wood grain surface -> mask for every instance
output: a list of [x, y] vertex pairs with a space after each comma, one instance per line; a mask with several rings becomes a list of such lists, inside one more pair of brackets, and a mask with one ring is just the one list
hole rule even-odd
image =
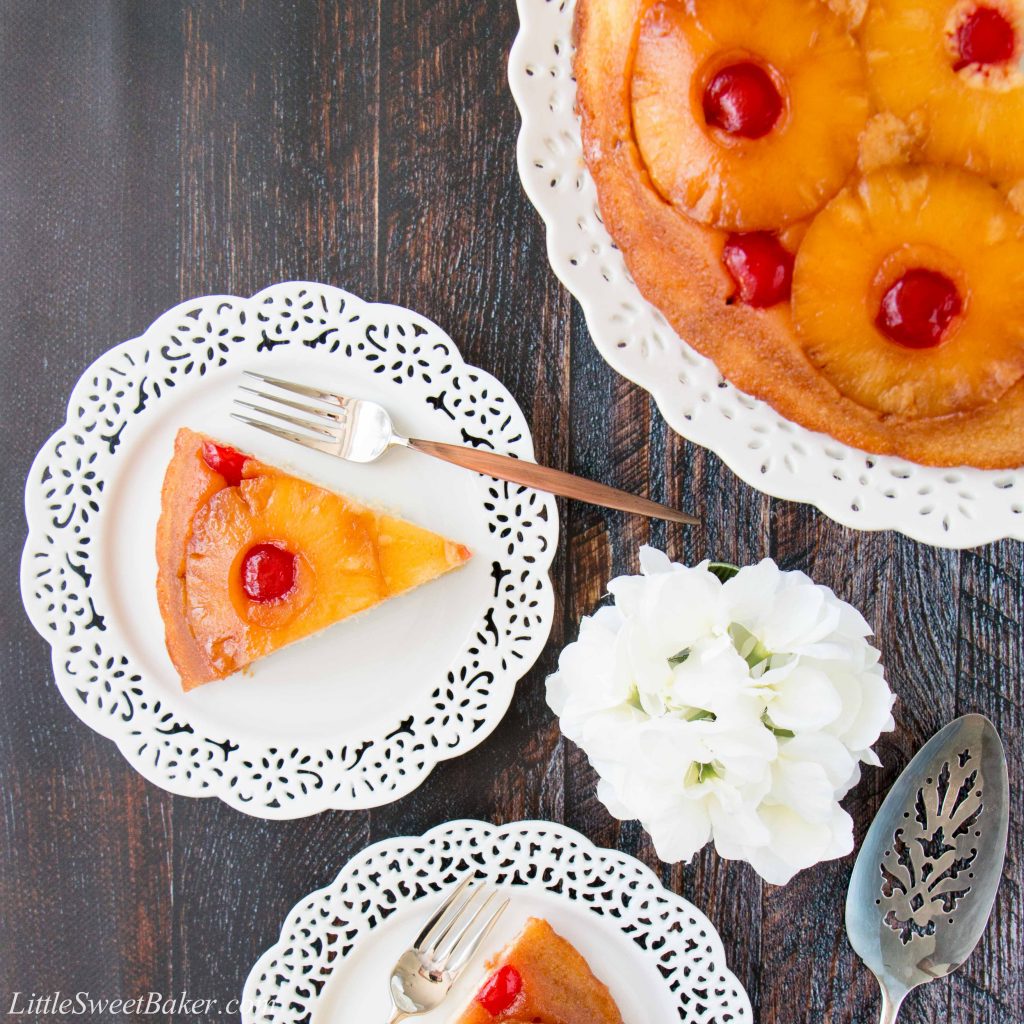
[[[905, 1020], [1013, 1024], [1024, 1019], [1022, 944], [1024, 905], [1024, 716], [1022, 712], [1022, 547], [1009, 542], [961, 553], [934, 550], [891, 533], [861, 534], [837, 526], [812, 508], [768, 499], [737, 480], [718, 459], [669, 432], [645, 393], [617, 377], [597, 356], [578, 308], [548, 269], [542, 225], [520, 187], [514, 163], [518, 119], [504, 76], [518, 20], [512, 0], [196, 0], [5, 0], [0, 6], [0, 274], [3, 528], [0, 544], [6, 598], [0, 612], [0, 1018], [16, 993], [88, 990], [106, 996], [180, 992], [228, 1003], [296, 900], [328, 882], [346, 860], [372, 840], [421, 831], [453, 817], [551, 818], [637, 856], [710, 915], [763, 1024], [847, 1024], [875, 1020], [876, 987], [845, 941], [842, 906], [852, 858], [809, 869], [784, 888], [764, 887], [749, 869], [704, 852], [688, 867], [661, 865], [639, 826], [612, 821], [594, 796], [595, 775], [578, 749], [563, 740], [543, 698], [543, 679], [612, 574], [636, 569], [636, 545], [650, 540], [684, 561], [713, 556], [741, 563], [769, 555], [788, 568], [801, 568], [859, 606], [876, 629], [898, 703], [898, 730], [880, 743], [884, 769], [869, 771], [848, 801], [860, 837], [896, 773], [929, 735], [957, 713], [980, 710], [998, 725], [1009, 754], [1012, 797], [1009, 852], [995, 915], [975, 955], [958, 975], [912, 994]], [[551, 641], [498, 731], [476, 751], [440, 767], [416, 793], [387, 808], [278, 823], [252, 819], [216, 802], [173, 797], [140, 779], [114, 748], [75, 719], [52, 684], [47, 645], [31, 630], [17, 599], [23, 480], [37, 448], [60, 423], [72, 385], [90, 361], [185, 297], [212, 292], [247, 294], [283, 279], [315, 279], [415, 309], [447, 328], [467, 359], [501, 377], [525, 409], [543, 462], [702, 512], [700, 528], [668, 527], [581, 505], [562, 506], [564, 527], [553, 573], [560, 604]]]

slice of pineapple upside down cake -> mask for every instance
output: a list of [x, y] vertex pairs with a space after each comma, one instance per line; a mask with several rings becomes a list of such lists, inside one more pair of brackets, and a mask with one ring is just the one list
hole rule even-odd
[[157, 534], [158, 598], [165, 627], [167, 650], [186, 690], [222, 678], [283, 647], [433, 579], [465, 563], [471, 557], [468, 548], [394, 516], [382, 514], [340, 494], [330, 492], [190, 430], [182, 428], [177, 435], [172, 458], [165, 475]]

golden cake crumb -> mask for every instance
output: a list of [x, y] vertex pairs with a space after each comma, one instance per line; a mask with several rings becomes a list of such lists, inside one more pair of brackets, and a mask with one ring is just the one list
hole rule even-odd
[[903, 120], [891, 112], [885, 111], [874, 114], [869, 120], [859, 140], [858, 168], [864, 175], [885, 166], [904, 164], [910, 162], [919, 143], [921, 125], [913, 123], [913, 119]]

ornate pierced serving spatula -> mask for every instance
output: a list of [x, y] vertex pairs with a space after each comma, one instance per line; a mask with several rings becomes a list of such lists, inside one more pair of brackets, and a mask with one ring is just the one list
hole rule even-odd
[[950, 974], [967, 959], [980, 938], [990, 914], [1001, 875], [1008, 831], [1008, 785], [1006, 759], [1000, 739], [989, 719], [973, 713], [955, 720], [932, 737], [911, 761], [887, 795], [865, 838], [851, 877], [846, 906], [846, 926], [852, 946], [878, 979], [882, 992], [881, 1024], [893, 1024], [906, 993], [921, 984]]

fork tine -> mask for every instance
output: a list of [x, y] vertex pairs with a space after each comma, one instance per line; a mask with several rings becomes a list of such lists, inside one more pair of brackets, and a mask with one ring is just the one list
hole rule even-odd
[[268, 402], [274, 402], [306, 413], [311, 416], [322, 416], [337, 422], [343, 422], [347, 417], [348, 412], [347, 408], [327, 408], [314, 406], [287, 398], [273, 395], [245, 385], [239, 385], [239, 390], [252, 394]]
[[244, 370], [245, 374], [263, 382], [288, 391], [335, 404], [340, 404], [346, 400], [343, 396], [265, 375], [249, 370]]
[[[447, 924], [436, 936], [431, 944], [422, 950], [424, 956], [432, 962], [438, 963], [438, 951], [444, 943], [449, 953], [454, 941], [445, 942], [454, 933], [456, 938], [464, 932], [466, 926], [461, 924], [464, 920], [472, 905], [480, 894], [487, 892], [484, 887], [470, 889], [468, 897], [463, 903], [456, 914], [449, 920]], [[475, 917], [477, 910], [473, 911], [468, 923]], [[457, 932], [455, 926], [459, 926]]]
[[336, 432], [323, 425], [312, 422], [269, 408], [265, 408], [237, 398], [233, 401], [238, 405], [252, 410], [263, 415], [271, 416], [319, 435], [337, 441], [338, 437]]
[[262, 422], [241, 414], [232, 412], [231, 417], [236, 420], [247, 425], [261, 430], [288, 441], [292, 442], [330, 454], [337, 455], [337, 445], [299, 434], [295, 432], [275, 425]]
[[421, 951], [428, 948], [428, 941], [432, 942], [436, 930], [456, 902], [462, 895], [473, 880], [472, 874], [465, 877], [446, 899], [431, 918], [426, 923], [413, 945], [416, 950]]
[[[508, 897], [503, 898], [499, 892], [492, 892], [458, 933], [450, 937], [444, 949], [437, 952], [435, 962], [438, 967], [451, 975], [454, 980], [476, 953], [510, 902]], [[491, 910], [487, 911], [496, 898], [501, 902]]]

